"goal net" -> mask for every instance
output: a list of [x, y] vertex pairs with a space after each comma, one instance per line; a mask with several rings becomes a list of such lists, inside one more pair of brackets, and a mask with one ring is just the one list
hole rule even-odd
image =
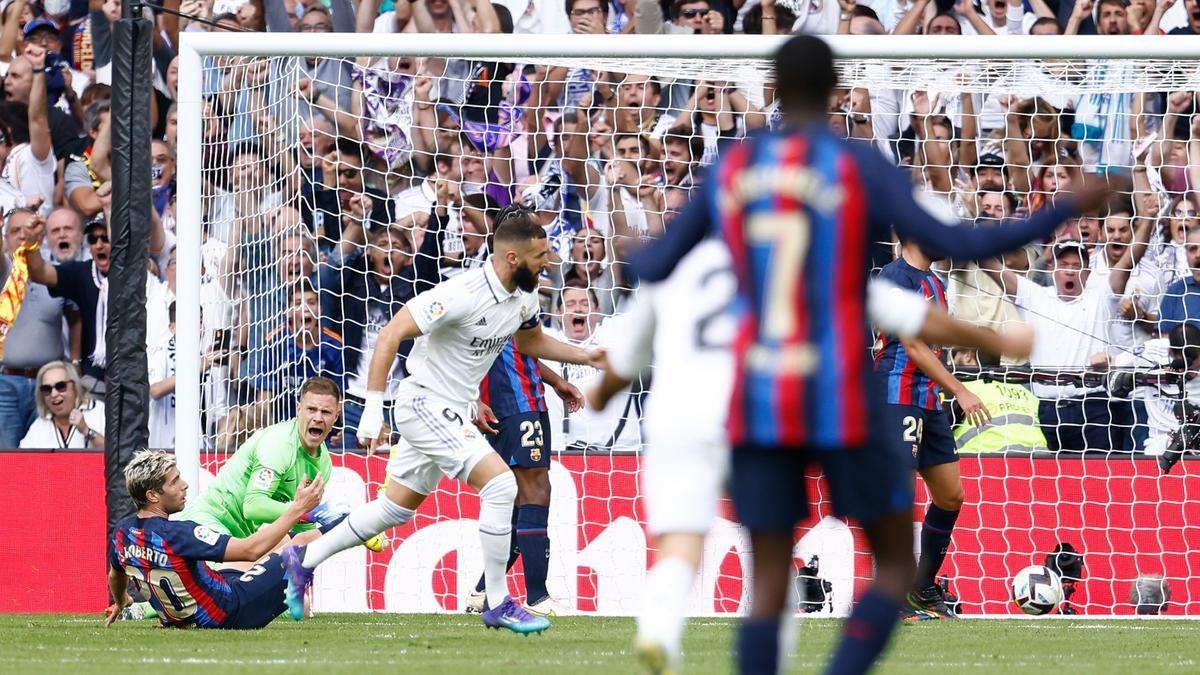
[[[608, 41], [498, 36], [352, 36], [308, 36], [302, 45], [256, 34], [187, 36], [181, 68], [178, 452], [202, 485], [251, 432], [292, 415], [299, 384], [310, 375], [330, 376], [344, 389], [343, 415], [330, 445], [337, 469], [327, 494], [350, 507], [371, 500], [384, 480], [386, 455], [368, 455], [354, 443], [370, 357], [379, 329], [413, 294], [486, 261], [492, 217], [506, 204], [521, 203], [538, 213], [552, 241], [553, 265], [540, 281], [546, 330], [579, 344], [605, 344], [605, 323], [637, 293], [622, 262], [633, 247], [663, 234], [727, 142], [780, 123], [767, 60], [775, 41], [612, 38]], [[1157, 461], [1174, 440], [1176, 401], [1143, 374], [1118, 387], [1101, 370], [1158, 373], [1173, 357], [1158, 334], [1187, 320], [1192, 269], [1186, 244], [1200, 221], [1200, 126], [1195, 124], [1200, 72], [1194, 60], [1134, 58], [1107, 60], [1085, 40], [1076, 54], [963, 53], [962, 43], [904, 41], [906, 58], [876, 58], [854, 39], [838, 42], [840, 88], [830, 107], [833, 132], [873, 146], [910, 172], [918, 199], [937, 216], [986, 226], [1051, 205], [1091, 173], [1108, 177], [1120, 196], [1101, 212], [1072, 221], [1052, 238], [988, 264], [936, 261], [927, 293], [944, 293], [955, 316], [995, 328], [1027, 321], [1040, 335], [1031, 361], [997, 363], [948, 350], [940, 357], [993, 418], [980, 428], [963, 419], [962, 397], [943, 392], [960, 458], [965, 500], [941, 576], [964, 614], [1011, 614], [1010, 577], [1028, 564], [1058, 564], [1070, 584], [1069, 610], [1087, 615], [1200, 614], [1200, 476], [1186, 459], [1164, 475]], [[618, 399], [616, 411], [566, 414], [553, 390], [545, 393], [551, 421], [550, 591], [566, 608], [583, 613], [634, 614], [652, 551], [638, 486], [644, 444], [639, 425], [648, 378]], [[381, 554], [353, 548], [327, 562], [316, 576], [319, 611], [460, 612], [480, 573], [475, 496], [447, 479]], [[815, 474], [804, 481], [816, 511], [795, 548], [805, 612], [844, 615], [873, 570], [862, 532], [831, 516], [827, 493]], [[738, 614], [745, 606], [746, 539], [726, 504], [710, 538], [691, 611], [700, 615]], [[938, 407], [934, 390], [913, 385], [896, 365], [890, 380], [909, 404]], [[546, 364], [583, 388], [598, 376], [590, 369]], [[913, 527], [919, 531], [930, 498], [919, 480]], [[895, 432], [915, 445], [925, 429], [914, 417]], [[388, 400], [406, 371], [403, 349], [388, 380]], [[878, 242], [877, 266], [898, 254], [893, 242]], [[515, 597], [523, 594], [519, 561], [509, 580]]]

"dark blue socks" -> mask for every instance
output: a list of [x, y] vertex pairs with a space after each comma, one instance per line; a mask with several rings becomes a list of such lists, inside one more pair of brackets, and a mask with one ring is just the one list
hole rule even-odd
[[[506, 567], [511, 568], [519, 555], [523, 560], [526, 594], [526, 602], [532, 604], [540, 601], [549, 596], [546, 586], [549, 554], [548, 521], [548, 507], [537, 505], [524, 505], [514, 508], [513, 523], [512, 551]], [[483, 592], [485, 585], [482, 575], [476, 586], [476, 592]]]
[[950, 544], [953, 530], [960, 511], [947, 511], [931, 503], [924, 520], [920, 538], [920, 556], [915, 586], [915, 590], [920, 591], [936, 584], [936, 577], [942, 565]]
[[776, 618], [764, 619], [745, 618], [740, 625], [737, 641], [738, 672], [742, 675], [775, 675], [778, 669], [780, 620]]
[[546, 586], [549, 556], [548, 515], [549, 510], [547, 506], [528, 504], [517, 507], [514, 531], [514, 540], [521, 553], [523, 564], [527, 603], [532, 604], [539, 602], [549, 596]]
[[843, 626], [843, 635], [827, 671], [827, 675], [858, 675], [867, 671], [873, 664], [886, 645], [899, 616], [901, 604], [873, 587], [856, 605], [850, 617]]

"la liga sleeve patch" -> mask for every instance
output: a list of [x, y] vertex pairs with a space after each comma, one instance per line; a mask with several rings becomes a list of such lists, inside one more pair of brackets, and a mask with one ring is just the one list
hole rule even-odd
[[220, 535], [216, 532], [202, 525], [199, 525], [194, 528], [193, 534], [196, 539], [206, 544], [211, 546], [216, 544]]
[[428, 323], [432, 323], [444, 315], [446, 311], [445, 305], [440, 301], [435, 300], [428, 304], [425, 309], [425, 315]]
[[276, 476], [275, 471], [269, 468], [261, 468], [255, 475], [252, 483], [253, 487], [264, 490], [269, 490], [275, 482]]

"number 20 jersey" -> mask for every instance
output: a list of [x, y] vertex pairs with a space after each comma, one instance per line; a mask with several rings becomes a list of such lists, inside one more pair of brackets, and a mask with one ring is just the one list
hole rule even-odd
[[206, 628], [220, 627], [234, 610], [237, 601], [228, 581], [203, 561], [222, 561], [230, 538], [192, 521], [174, 521], [159, 517], [141, 518], [135, 515], [119, 521], [114, 531], [109, 557], [109, 567], [121, 570], [147, 588], [151, 602], [164, 625], [181, 627], [193, 625]]

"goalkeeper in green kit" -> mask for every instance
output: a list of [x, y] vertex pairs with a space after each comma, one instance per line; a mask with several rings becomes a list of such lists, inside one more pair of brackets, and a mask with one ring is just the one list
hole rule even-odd
[[[217, 532], [236, 537], [248, 537], [264, 525], [274, 522], [287, 510], [302, 480], [310, 481], [319, 475], [327, 484], [331, 479], [332, 463], [325, 443], [340, 413], [340, 391], [332, 380], [322, 377], [312, 377], [302, 385], [294, 419], [261, 429], [244, 442], [197, 499], [188, 504], [179, 517], [199, 523]], [[309, 512], [295, 529], [302, 531], [317, 528], [324, 531], [339, 523], [347, 512], [327, 504], [320, 504]], [[376, 537], [365, 544], [375, 552], [383, 549], [383, 538]]]

